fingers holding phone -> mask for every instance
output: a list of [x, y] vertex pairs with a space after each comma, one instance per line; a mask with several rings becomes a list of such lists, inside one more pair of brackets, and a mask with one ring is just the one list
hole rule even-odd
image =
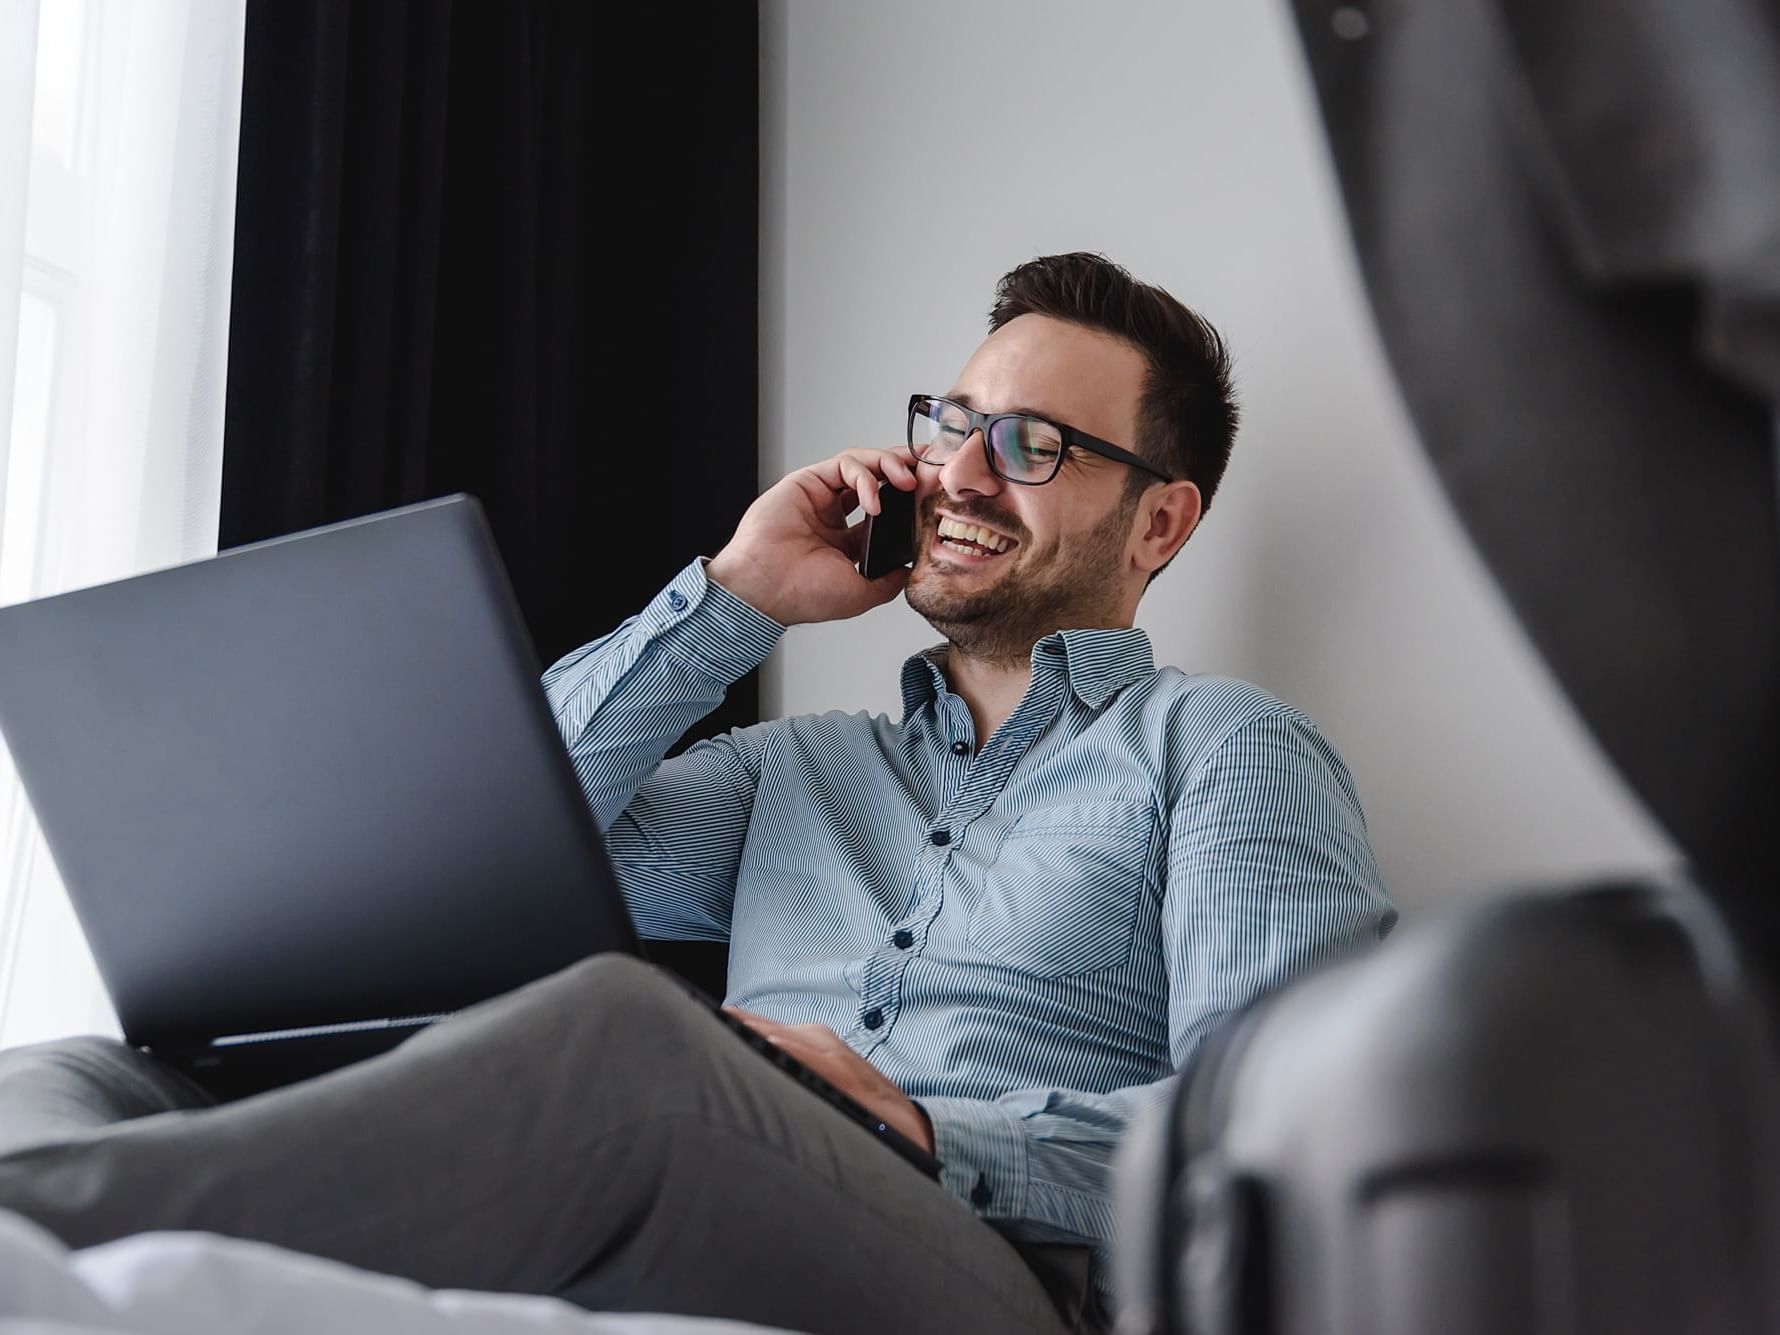
[[824, 472], [831, 463], [838, 470], [841, 494], [850, 491], [867, 516], [875, 516], [880, 510], [881, 498], [896, 493], [912, 496], [918, 482], [913, 456], [906, 448], [891, 450], [850, 450], [813, 467]]
[[[741, 521], [732, 540], [709, 564], [707, 575], [767, 615], [786, 625], [851, 617], [895, 598], [906, 580], [898, 571], [913, 555], [886, 567], [888, 573], [867, 580], [857, 564], [869, 554], [869, 527], [880, 532], [879, 544], [905, 527], [912, 550], [914, 463], [906, 448], [894, 450], [849, 450], [788, 475], [754, 502]], [[887, 507], [904, 511], [909, 518], [877, 523]], [[857, 526], [847, 521], [856, 508], [866, 516]]]

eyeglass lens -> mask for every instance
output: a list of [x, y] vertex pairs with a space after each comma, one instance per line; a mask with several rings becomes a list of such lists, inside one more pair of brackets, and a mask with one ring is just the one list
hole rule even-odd
[[[989, 434], [989, 453], [993, 470], [1004, 479], [1017, 482], [1040, 482], [1049, 480], [1056, 471], [1064, 449], [1060, 433], [1055, 426], [1035, 418], [1009, 417], [995, 421]], [[933, 464], [943, 464], [964, 444], [972, 429], [967, 415], [956, 405], [933, 398], [917, 404], [910, 421], [910, 445], [917, 458]]]

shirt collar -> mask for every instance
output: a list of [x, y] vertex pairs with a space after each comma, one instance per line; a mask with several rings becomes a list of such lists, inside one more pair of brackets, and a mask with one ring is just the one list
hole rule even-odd
[[947, 687], [942, 668], [945, 659], [946, 645], [942, 643], [914, 654], [904, 661], [901, 672], [901, 689], [904, 721], [938, 697]]
[[[1088, 707], [1097, 709], [1121, 689], [1154, 672], [1153, 649], [1147, 633], [1137, 627], [1109, 629], [1075, 629], [1056, 632], [1038, 641], [1031, 652], [1034, 682], [1044, 673], [1062, 670], [1073, 693]], [[947, 645], [941, 644], [908, 657], [901, 670], [901, 690], [905, 720], [948, 688], [943, 671]]]

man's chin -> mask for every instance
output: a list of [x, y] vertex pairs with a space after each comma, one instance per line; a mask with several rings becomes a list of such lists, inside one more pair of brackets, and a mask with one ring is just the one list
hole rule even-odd
[[906, 586], [904, 596], [910, 608], [927, 620], [936, 630], [950, 638], [949, 627], [962, 627], [981, 621], [993, 615], [997, 602], [991, 593], [975, 591], [967, 595], [947, 585], [951, 582], [938, 576], [931, 566], [917, 570]]

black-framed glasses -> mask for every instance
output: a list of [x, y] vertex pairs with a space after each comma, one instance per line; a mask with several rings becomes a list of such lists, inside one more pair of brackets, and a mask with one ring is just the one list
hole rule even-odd
[[982, 431], [985, 451], [992, 473], [1009, 482], [1024, 485], [1041, 485], [1054, 479], [1068, 450], [1074, 447], [1138, 468], [1165, 482], [1172, 481], [1168, 474], [1135, 453], [1071, 427], [1021, 413], [983, 414], [947, 398], [914, 394], [908, 406], [908, 444], [917, 461], [940, 467], [953, 457], [974, 431]]

